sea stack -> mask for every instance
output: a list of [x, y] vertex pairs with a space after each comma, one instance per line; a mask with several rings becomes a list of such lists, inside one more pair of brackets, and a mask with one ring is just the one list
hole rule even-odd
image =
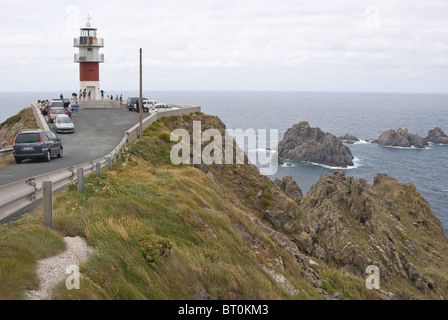
[[360, 140], [355, 136], [349, 133], [347, 133], [343, 136], [338, 137], [339, 141], [340, 139], [343, 143], [354, 144], [352, 143], [356, 142]]
[[421, 135], [409, 133], [407, 129], [400, 128], [396, 131], [392, 129], [384, 132], [383, 132], [377, 140], [372, 141], [372, 142], [380, 145], [398, 147], [408, 148], [412, 147], [419, 148], [425, 148], [426, 145], [428, 145], [428, 142], [420, 136]]
[[428, 132], [428, 136], [425, 139], [426, 142], [430, 142], [436, 144], [441, 144], [448, 145], [448, 136], [438, 127], [436, 127]]
[[279, 158], [284, 160], [301, 161], [305, 161], [335, 167], [345, 168], [349, 166], [353, 166], [353, 156], [349, 148], [342, 143], [336, 136], [330, 133], [324, 132], [319, 128], [311, 128], [308, 122], [304, 121], [294, 125], [286, 131], [283, 139], [279, 142], [278, 149]]

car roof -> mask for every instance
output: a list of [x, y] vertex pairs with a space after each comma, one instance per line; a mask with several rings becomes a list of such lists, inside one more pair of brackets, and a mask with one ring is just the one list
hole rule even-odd
[[44, 130], [38, 129], [23, 129], [19, 131], [18, 134], [23, 133], [37, 133], [44, 132]]

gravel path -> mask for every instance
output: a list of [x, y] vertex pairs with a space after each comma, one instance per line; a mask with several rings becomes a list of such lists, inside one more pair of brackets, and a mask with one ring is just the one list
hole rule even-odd
[[67, 248], [65, 251], [58, 255], [38, 261], [37, 264], [37, 271], [40, 281], [40, 285], [39, 290], [29, 290], [26, 295], [28, 300], [52, 300], [52, 288], [62, 280], [64, 280], [72, 273], [66, 273], [66, 268], [70, 266], [77, 266], [79, 269], [79, 264], [84, 261], [93, 253], [93, 249], [87, 246], [86, 242], [83, 238], [76, 236], [78, 237], [65, 237], [64, 240], [66, 242]]

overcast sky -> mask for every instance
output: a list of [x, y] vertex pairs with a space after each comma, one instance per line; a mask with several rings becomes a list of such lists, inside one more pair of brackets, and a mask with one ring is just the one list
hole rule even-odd
[[448, 0], [389, 0], [385, 1], [347, 0], [222, 0], [160, 0], [56, 1], [44, 0], [0, 1], [0, 72], [0, 91], [40, 91], [79, 90], [79, 65], [73, 62], [73, 55], [78, 51], [73, 46], [73, 38], [79, 36], [79, 27], [85, 25], [87, 14], [92, 17], [91, 24], [98, 29], [98, 36], [104, 39], [105, 47], [99, 51], [105, 54], [105, 63], [100, 65], [100, 83], [104, 90], [138, 90], [139, 47], [143, 49], [143, 90], [278, 90], [313, 91], [427, 92], [448, 93]]

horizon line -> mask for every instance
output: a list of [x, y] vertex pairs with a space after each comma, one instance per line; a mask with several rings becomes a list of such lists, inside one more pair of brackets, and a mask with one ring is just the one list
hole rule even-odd
[[[158, 92], [255, 92], [278, 92], [301, 93], [348, 93], [371, 94], [417, 94], [440, 95], [448, 95], [448, 92], [422, 92], [400, 91], [357, 91], [335, 90], [286, 90], [264, 89], [247, 89], [243, 90], [233, 89], [202, 89], [204, 90], [196, 89], [154, 89], [156, 90], [148, 89], [143, 89], [143, 92], [147, 91]], [[69, 92], [71, 91], [77, 93], [77, 91], [69, 90], [28, 90], [14, 90], [12, 91], [0, 91], [0, 93], [19, 93], [60, 92]], [[131, 92], [140, 91], [137, 89], [109, 89], [109, 91], [118, 92]]]

